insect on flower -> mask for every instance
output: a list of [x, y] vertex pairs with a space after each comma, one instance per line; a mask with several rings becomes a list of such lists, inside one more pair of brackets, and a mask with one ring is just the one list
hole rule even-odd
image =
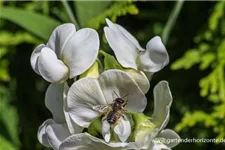
[[126, 100], [122, 99], [128, 95], [129, 94], [127, 94], [120, 98], [116, 93], [114, 90], [114, 94], [115, 93], [117, 97], [113, 102], [112, 104], [106, 105], [99, 105], [94, 107], [93, 109], [105, 114], [105, 117], [104, 115], [103, 120], [107, 120], [109, 124], [114, 126], [118, 124], [118, 121], [120, 117], [124, 117], [122, 118], [126, 119], [126, 117], [123, 113], [125, 112], [124, 108], [126, 105], [128, 101], [129, 100]]

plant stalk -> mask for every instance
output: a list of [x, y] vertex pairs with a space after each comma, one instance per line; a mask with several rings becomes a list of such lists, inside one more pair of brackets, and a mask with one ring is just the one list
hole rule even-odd
[[163, 30], [162, 35], [162, 40], [165, 45], [166, 45], [171, 31], [174, 26], [175, 22], [176, 22], [177, 18], [178, 17], [184, 2], [184, 0], [178, 0], [175, 4], [175, 5], [172, 11], [166, 24]]

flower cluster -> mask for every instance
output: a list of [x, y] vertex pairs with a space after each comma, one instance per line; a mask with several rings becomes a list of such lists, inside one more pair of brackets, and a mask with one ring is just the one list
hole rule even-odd
[[[144, 50], [135, 38], [125, 29], [121, 26], [106, 19], [108, 27], [104, 27], [104, 33], [109, 45], [114, 52], [116, 59], [112, 56], [99, 49], [99, 37], [97, 32], [92, 29], [86, 28], [76, 31], [75, 26], [69, 23], [58, 26], [53, 32], [49, 40], [46, 45], [42, 44], [36, 47], [31, 56], [31, 65], [34, 71], [41, 76], [47, 81], [51, 83], [46, 91], [45, 100], [45, 105], [51, 112], [54, 117], [45, 121], [39, 128], [37, 136], [40, 143], [47, 147], [51, 147], [56, 150], [67, 150], [74, 149], [78, 150], [89, 149], [93, 149], [97, 150], [104, 149], [119, 149], [117, 150], [130, 149], [169, 150], [178, 144], [175, 139], [179, 139], [179, 136], [172, 130], [165, 128], [169, 120], [170, 107], [172, 102], [172, 98], [168, 84], [168, 82], [164, 81], [159, 82], [154, 89], [154, 110], [152, 116], [147, 116], [143, 113], [147, 104], [147, 99], [144, 95], [148, 92], [150, 85], [150, 76], [154, 73], [162, 69], [169, 61], [169, 57], [165, 47], [162, 42], [160, 37], [156, 36], [148, 42]], [[156, 139], [173, 139], [172, 142], [166, 143]], [[98, 59], [98, 55], [103, 55], [104, 59]]]

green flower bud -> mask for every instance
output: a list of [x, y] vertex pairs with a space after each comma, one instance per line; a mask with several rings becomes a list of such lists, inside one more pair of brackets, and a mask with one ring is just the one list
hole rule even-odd
[[156, 127], [155, 126], [150, 120], [151, 118], [147, 116], [146, 116], [142, 113], [139, 114], [134, 114], [133, 117], [135, 123], [134, 138], [135, 141], [140, 147], [143, 146], [143, 145], [146, 140], [146, 138], [148, 139], [149, 132], [150, 133], [154, 131]]
[[99, 69], [98, 62], [97, 59], [94, 63], [87, 71], [80, 75], [80, 78], [88, 77], [92, 77], [97, 78], [99, 77]]

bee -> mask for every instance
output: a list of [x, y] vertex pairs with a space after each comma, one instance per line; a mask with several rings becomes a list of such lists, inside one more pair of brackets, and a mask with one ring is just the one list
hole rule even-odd
[[95, 110], [97, 110], [102, 113], [106, 115], [103, 118], [103, 120], [107, 120], [107, 121], [110, 125], [114, 125], [118, 124], [118, 121], [120, 117], [124, 117], [125, 118], [123, 114], [125, 110], [124, 109], [124, 108], [126, 105], [128, 101], [129, 100], [127, 100], [122, 99], [128, 95], [128, 94], [125, 95], [121, 98], [114, 92], [117, 96], [117, 97], [114, 101], [113, 99], [113, 103], [109, 105], [98, 105], [93, 108]]
[[127, 104], [127, 101], [126, 101], [121, 98], [116, 98], [113, 103], [112, 106], [112, 110], [107, 113], [106, 120], [107, 120], [109, 124], [115, 124], [120, 117], [123, 116], [122, 114], [124, 106]]

